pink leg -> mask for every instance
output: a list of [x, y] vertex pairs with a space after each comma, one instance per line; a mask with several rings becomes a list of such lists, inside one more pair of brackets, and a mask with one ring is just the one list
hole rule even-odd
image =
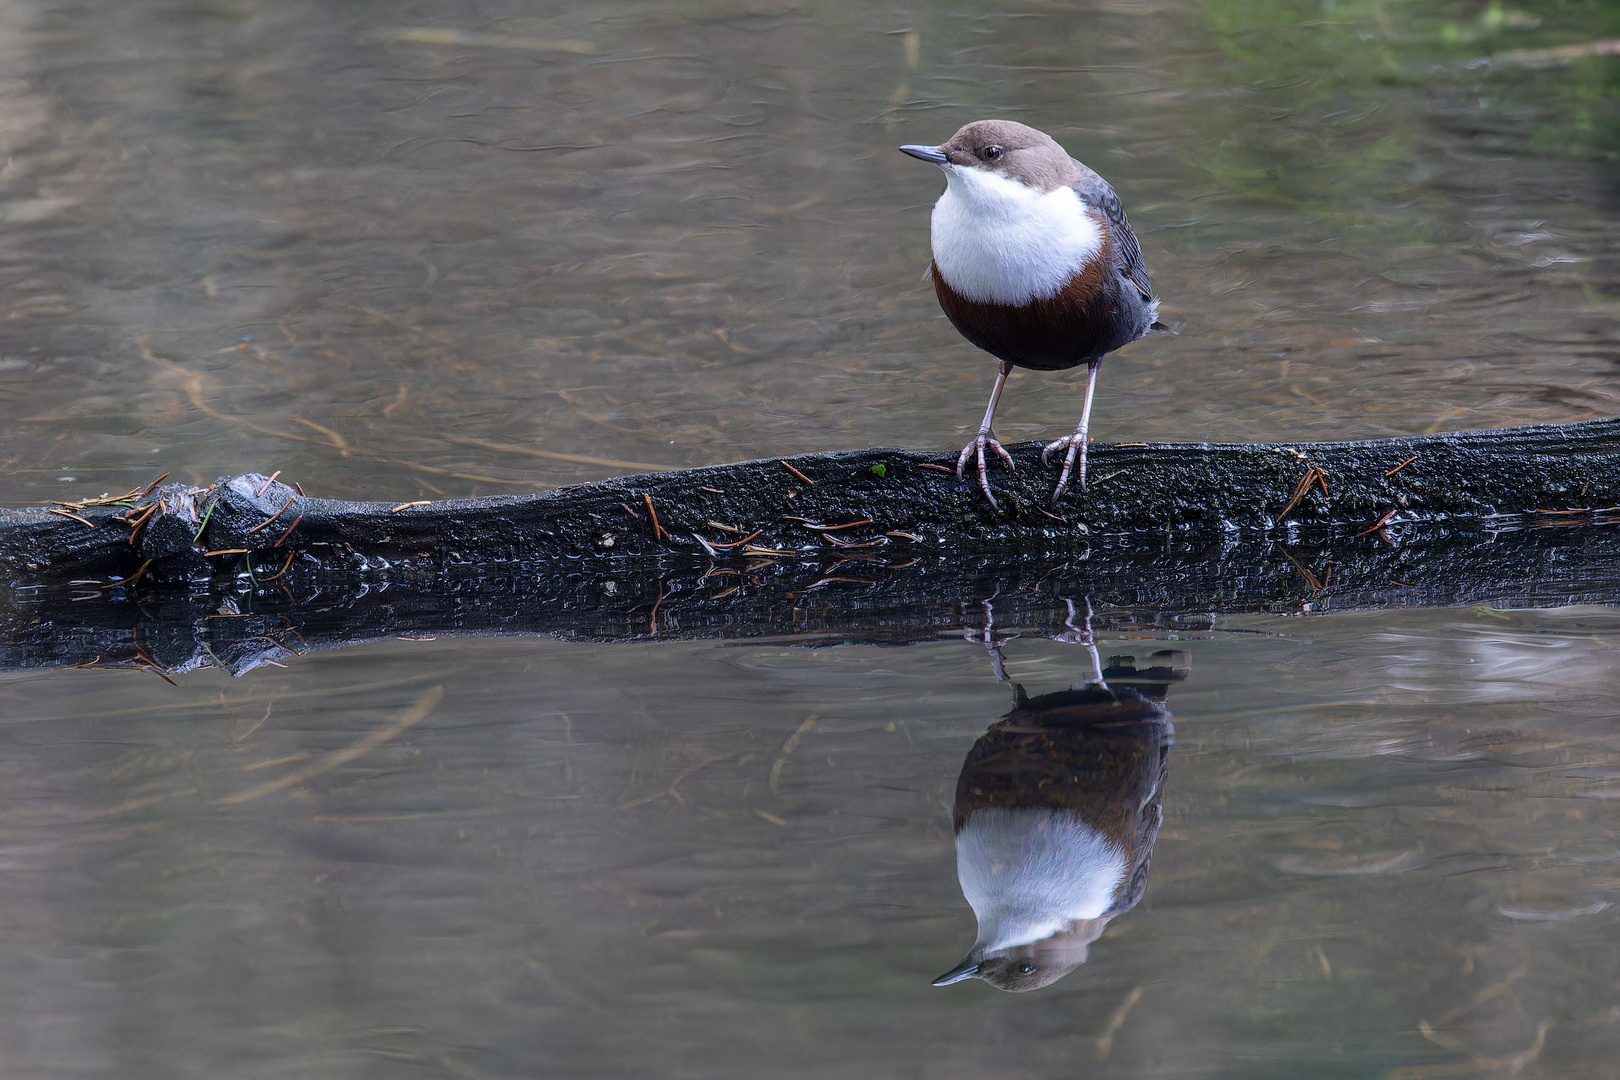
[[1015, 470], [1014, 462], [994, 436], [992, 426], [995, 413], [1004, 385], [1014, 365], [1004, 362], [1000, 365], [983, 421], [975, 439], [965, 446], [959, 456], [956, 473], [959, 480], [964, 479], [964, 469], [970, 456], [976, 455], [978, 480], [981, 490], [992, 506], [999, 509], [999, 505], [989, 489], [986, 476], [985, 448], [989, 447], [1000, 456], [1010, 471]]
[[1050, 454], [1061, 449], [1067, 450], [1062, 472], [1054, 494], [1054, 502], [1060, 499], [1067, 487], [1071, 473], [1078, 459], [1077, 486], [1080, 491], [1085, 489], [1087, 435], [1089, 426], [1089, 419], [1095, 388], [1099, 361], [1091, 361], [1088, 365], [1088, 380], [1082, 413], [1078, 426], [1073, 434], [1053, 442], [1043, 449], [1042, 460], [1045, 465]]

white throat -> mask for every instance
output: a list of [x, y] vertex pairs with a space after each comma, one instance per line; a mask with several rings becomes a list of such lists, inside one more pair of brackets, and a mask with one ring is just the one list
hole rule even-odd
[[1095, 919], [1109, 909], [1127, 870], [1126, 851], [1071, 812], [1040, 808], [991, 808], [972, 812], [955, 838], [959, 883], [979, 922], [977, 947], [989, 952], [1041, 941], [1070, 927], [1075, 921]]
[[1006, 176], [971, 167], [946, 165], [947, 188], [932, 211], [931, 244], [934, 262], [947, 285], [967, 299], [978, 302], [1016, 305], [1053, 297], [1102, 249], [1103, 232], [1073, 189], [1066, 186], [1042, 193]]

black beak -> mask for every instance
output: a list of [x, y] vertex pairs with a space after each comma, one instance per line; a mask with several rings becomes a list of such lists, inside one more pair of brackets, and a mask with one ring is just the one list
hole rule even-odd
[[954, 984], [978, 976], [981, 965], [979, 961], [972, 960], [971, 955], [967, 960], [950, 971], [932, 981], [931, 986], [940, 987]]
[[923, 161], [937, 165], [945, 165], [948, 159], [945, 154], [936, 146], [914, 145], [903, 145], [898, 148], [901, 152]]

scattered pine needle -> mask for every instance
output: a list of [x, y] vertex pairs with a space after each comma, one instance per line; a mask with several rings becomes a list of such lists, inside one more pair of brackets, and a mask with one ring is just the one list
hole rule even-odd
[[209, 557], [247, 553], [251, 549], [243, 548], [235, 548], [233, 549], [221, 549], [209, 551], [203, 553], [204, 557]]
[[800, 480], [809, 485], [813, 486], [817, 483], [785, 460], [779, 460], [779, 463], [788, 471]]
[[760, 535], [764, 529], [760, 529], [737, 541], [725, 543], [716, 543], [704, 540], [705, 546], [718, 550], [726, 550], [745, 545]]
[[285, 503], [270, 517], [263, 522], [247, 531], [250, 534], [260, 531], [278, 519], [292, 504], [297, 495], [289, 495]]
[[1365, 536], [1380, 531], [1395, 515], [1398, 511], [1398, 508], [1393, 508], [1372, 525], [1368, 528], [1354, 535], [1357, 537]]
[[658, 596], [653, 605], [649, 617], [649, 635], [654, 636], [658, 635], [657, 615], [659, 606], [660, 606], [665, 595], [662, 579], [658, 584], [659, 592]]
[[1324, 497], [1328, 497], [1328, 490], [1325, 483], [1325, 472], [1316, 466], [1310, 466], [1297, 485], [1289, 502], [1277, 517], [1279, 522], [1287, 516], [1310, 492], [1312, 488], [1320, 484]]
[[292, 560], [295, 556], [296, 552], [290, 551], [282, 567], [276, 574], [266, 577], [258, 579], [261, 583], [275, 580], [283, 576], [286, 572]]
[[788, 520], [793, 520], [803, 523], [804, 527], [819, 532], [828, 532], [835, 531], [873, 524], [872, 519], [867, 518], [843, 524], [833, 525], [827, 525], [811, 522], [803, 518], [783, 516]]
[[1418, 455], [1413, 455], [1393, 468], [1385, 472], [1383, 475], [1386, 479], [1398, 473], [1408, 465], [1417, 460]]
[[644, 492], [643, 497], [654, 531], [654, 540], [666, 540], [671, 536], [661, 525], [657, 516], [650, 494]]
[[272, 546], [274, 548], [279, 548], [288, 538], [292, 533], [304, 519], [304, 515], [301, 514], [284, 530]]
[[405, 509], [418, 506], [431, 505], [431, 500], [416, 500], [418, 501], [405, 502], [391, 508], [390, 513], [397, 513]]
[[262, 496], [281, 474], [281, 470], [277, 470], [272, 474], [258, 490], [254, 492], [254, 498], [258, 498]]
[[143, 514], [131, 522], [132, 530], [128, 543], [133, 546], [142, 528], [150, 520], [160, 507], [161, 503], [153, 503]]
[[77, 521], [93, 530], [97, 527], [91, 522], [78, 515], [63, 509], [53, 508], [48, 508], [47, 512], [72, 519]]
[[819, 534], [825, 541], [839, 548], [860, 548], [883, 545], [889, 541], [884, 537], [879, 537], [862, 542], [846, 541], [824, 532]]

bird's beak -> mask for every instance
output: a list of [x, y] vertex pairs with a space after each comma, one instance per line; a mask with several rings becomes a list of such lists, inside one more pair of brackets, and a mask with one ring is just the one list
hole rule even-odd
[[975, 977], [980, 973], [981, 962], [969, 958], [955, 968], [933, 980], [931, 985], [935, 987], [941, 987], [954, 984]]
[[[938, 147], [911, 144], [898, 147], [901, 152], [923, 161], [937, 165], [945, 165], [948, 159], [945, 154]], [[936, 985], [944, 985], [936, 982]]]

